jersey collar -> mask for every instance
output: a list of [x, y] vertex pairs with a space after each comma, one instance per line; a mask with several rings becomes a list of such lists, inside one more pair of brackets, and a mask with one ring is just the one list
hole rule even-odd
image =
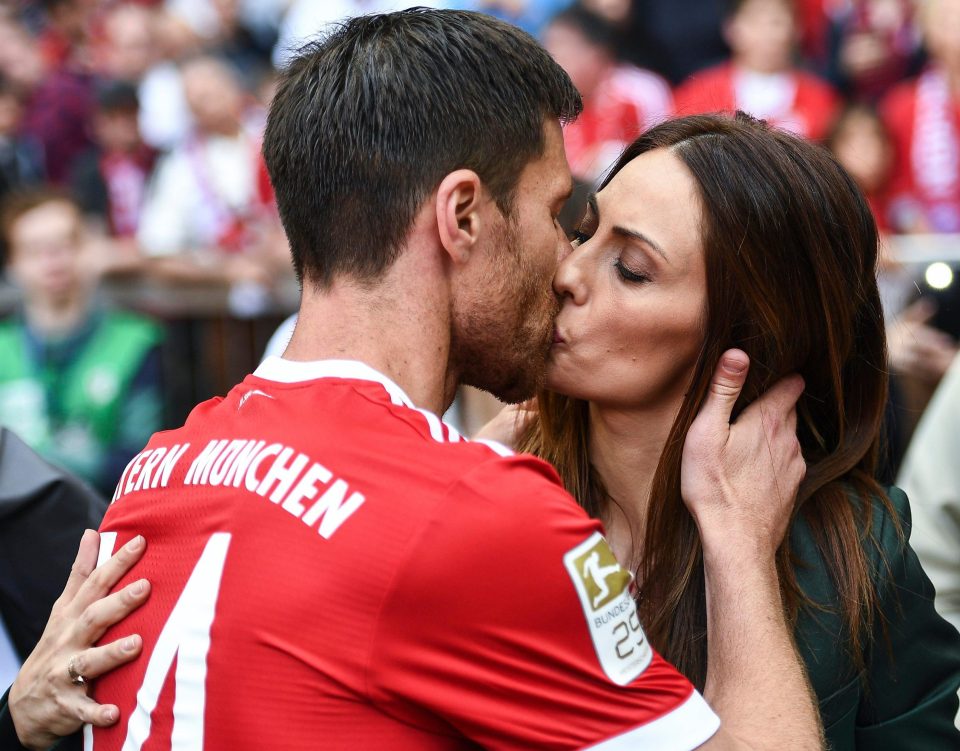
[[254, 375], [263, 379], [283, 383], [296, 383], [325, 378], [334, 378], [377, 382], [383, 386], [394, 404], [415, 408], [413, 403], [400, 386], [382, 373], [360, 361], [342, 360], [294, 361], [275, 356], [265, 358], [255, 371]]

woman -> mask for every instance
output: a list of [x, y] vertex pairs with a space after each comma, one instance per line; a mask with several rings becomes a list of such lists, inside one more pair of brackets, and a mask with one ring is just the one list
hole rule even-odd
[[570, 255], [561, 263], [554, 285], [563, 302], [537, 417], [519, 430], [517, 445], [554, 463], [569, 490], [588, 511], [603, 520], [616, 555], [636, 572], [642, 621], [652, 644], [702, 689], [706, 680], [707, 650], [703, 570], [696, 527], [681, 498], [680, 467], [684, 437], [707, 393], [711, 373], [724, 349], [738, 347], [750, 354], [751, 366], [740, 408], [789, 372], [801, 373], [807, 386], [798, 406], [798, 434], [808, 467], [789, 534], [777, 556], [785, 607], [795, 623], [797, 642], [817, 694], [831, 749], [955, 748], [956, 683], [960, 682], [960, 638], [932, 609], [932, 590], [907, 543], [909, 518], [905, 496], [897, 489], [883, 490], [874, 479], [886, 390], [884, 327], [875, 278], [877, 232], [868, 205], [854, 183], [827, 152], [740, 114], [734, 119], [697, 115], [654, 127], [626, 150], [589, 206]]

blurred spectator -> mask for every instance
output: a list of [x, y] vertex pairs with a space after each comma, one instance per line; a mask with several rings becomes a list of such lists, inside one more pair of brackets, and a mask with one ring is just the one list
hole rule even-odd
[[914, 8], [912, 0], [838, 0], [830, 16], [828, 31], [828, 76], [845, 94], [861, 101], [875, 101], [895, 84], [917, 72], [922, 59], [920, 34], [914, 19]]
[[51, 181], [60, 184], [68, 177], [74, 158], [91, 146], [86, 127], [92, 111], [93, 96], [91, 76], [67, 67], [52, 68], [45, 61], [37, 41], [23, 27], [9, 19], [0, 19], [0, 71], [17, 91], [24, 105], [24, 110], [20, 125], [20, 132], [35, 139], [42, 148], [46, 174]]
[[78, 158], [73, 169], [70, 182], [74, 197], [86, 216], [98, 219], [98, 223], [114, 237], [131, 238], [136, 235], [147, 184], [157, 153], [143, 142], [138, 127], [138, 100], [134, 85], [123, 82], [102, 84], [98, 93], [96, 110], [93, 118], [92, 129], [96, 146]]
[[676, 91], [676, 106], [679, 114], [741, 110], [810, 139], [819, 140], [825, 137], [835, 115], [839, 100], [830, 86], [814, 76], [794, 67], [792, 62], [798, 32], [792, 0], [734, 0], [723, 30], [733, 55], [731, 61], [695, 75]]
[[594, 184], [625, 147], [646, 129], [670, 116], [673, 108], [671, 92], [667, 82], [654, 73], [616, 62], [612, 28], [601, 18], [578, 6], [573, 6], [554, 17], [546, 27], [543, 40], [546, 48], [569, 75], [583, 97], [584, 109], [579, 118], [564, 127], [564, 139], [568, 159], [574, 178]]
[[602, 18], [612, 25], [620, 24], [626, 22], [629, 18], [633, 4], [631, 0], [583, 0], [579, 3], [584, 8]]
[[279, 30], [278, 39], [273, 51], [272, 62], [277, 69], [283, 68], [292, 52], [309, 40], [322, 32], [332, 23], [354, 16], [395, 11], [415, 6], [444, 7], [450, 4], [435, 0], [421, 0], [417, 3], [406, 0], [325, 0], [321, 2], [314, 0], [292, 0], [288, 9], [284, 15]]
[[[243, 124], [244, 95], [233, 70], [217, 59], [202, 56], [183, 65], [184, 88], [196, 128], [183, 144], [160, 160], [141, 217], [137, 238], [145, 253], [153, 259], [152, 267], [164, 278], [198, 282], [252, 283], [268, 287], [275, 279], [274, 256], [262, 252], [263, 229], [274, 224], [275, 216], [260, 154], [260, 133], [251, 133]], [[289, 268], [289, 259], [284, 253], [282, 264]]]
[[191, 119], [184, 95], [179, 68], [166, 56], [174, 53], [170, 50], [164, 50], [162, 41], [170, 36], [161, 33], [164, 23], [159, 11], [134, 4], [121, 4], [110, 9], [102, 20], [96, 46], [95, 65], [100, 76], [107, 79], [125, 81], [135, 84], [138, 88], [140, 131], [145, 142], [156, 149], [169, 150], [181, 142], [190, 129]]
[[[0, 427], [0, 550], [4, 551], [0, 559], [0, 683], [8, 685], [41, 636], [52, 608], [70, 572], [75, 548], [85, 529], [97, 528], [108, 503], [90, 487], [72, 474], [50, 464], [32, 450], [10, 430]], [[79, 733], [57, 742], [56, 751], [83, 751], [83, 739]]]
[[[9, 429], [0, 427], [0, 550], [5, 551], [0, 559], [0, 646], [6, 638], [10, 641], [7, 667], [16, 670], [33, 649], [42, 634], [52, 606], [59, 595], [70, 572], [74, 549], [84, 530], [99, 527], [107, 502], [79, 479], [51, 465], [31, 449]], [[0, 684], [7, 685], [3, 678], [13, 679], [4, 669], [4, 648], [0, 647]], [[82, 748], [82, 744], [57, 744], [58, 751], [75, 748]]]
[[41, 145], [20, 130], [20, 122], [22, 115], [22, 106], [15, 91], [4, 78], [0, 77], [0, 201], [12, 190], [39, 182], [43, 176]]
[[573, 0], [458, 0], [454, 2], [446, 2], [442, 4], [448, 8], [478, 11], [492, 15], [520, 27], [533, 36], [539, 37], [549, 19], [559, 12], [572, 4]]
[[39, 48], [47, 67], [51, 69], [57, 69], [79, 64], [82, 65], [82, 59], [88, 39], [91, 16], [97, 5], [91, 0], [44, 0], [41, 4], [44, 10], [45, 23], [38, 39]]
[[156, 325], [136, 315], [106, 310], [97, 303], [95, 265], [84, 237], [79, 209], [67, 196], [43, 191], [10, 196], [3, 214], [3, 230], [9, 249], [7, 273], [23, 294], [22, 310], [0, 326], [0, 424], [10, 427], [45, 458], [83, 477], [105, 494], [109, 494], [126, 464], [161, 424], [161, 406], [158, 344], [161, 335]]
[[938, 611], [960, 630], [960, 464], [957, 460], [960, 455], [960, 432], [957, 428], [960, 417], [960, 360], [944, 378], [921, 419], [914, 434], [896, 483], [909, 495], [913, 512], [913, 529], [911, 543], [936, 589], [935, 605]]
[[938, 309], [935, 303], [921, 298], [902, 311], [888, 328], [888, 351], [891, 367], [896, 374], [919, 381], [932, 389], [936, 387], [954, 360], [958, 351], [957, 342], [948, 334], [930, 325]]
[[[243, 76], [249, 77], [270, 66], [271, 52], [277, 40], [277, 28], [284, 5], [278, 0], [261, 0], [257, 3], [234, 0], [166, 0], [165, 7], [167, 15], [190, 33], [194, 46], [227, 61]], [[261, 11], [255, 16], [250, 12], [257, 5]], [[270, 9], [269, 15], [263, 12], [264, 7]]]
[[722, 22], [726, 0], [684, 0], [681, 11], [676, 0], [631, 0], [627, 17], [623, 20], [617, 20], [621, 11], [616, 6], [625, 5], [619, 0], [585, 0], [584, 5], [615, 23], [619, 31], [619, 51], [621, 56], [638, 65], [657, 72], [675, 85], [685, 80], [693, 73], [719, 63], [727, 57], [728, 49], [721, 32]]
[[889, 133], [876, 111], [867, 105], [855, 104], [846, 107], [835, 122], [827, 139], [827, 145], [841, 164], [854, 179], [864, 193], [871, 207], [881, 233], [889, 233], [888, 211], [889, 185], [893, 160], [893, 149]]
[[931, 58], [929, 67], [917, 78], [896, 87], [882, 102], [882, 114], [893, 136], [897, 157], [893, 180], [891, 212], [894, 228], [901, 232], [960, 232], [960, 0], [928, 0], [922, 12], [922, 26], [926, 48]]

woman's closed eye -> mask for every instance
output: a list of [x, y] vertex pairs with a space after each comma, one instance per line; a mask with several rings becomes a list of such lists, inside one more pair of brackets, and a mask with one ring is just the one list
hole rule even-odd
[[621, 258], [617, 258], [614, 263], [617, 272], [625, 282], [634, 283], [642, 283], [650, 281], [650, 277], [645, 273], [638, 270], [632, 269], [626, 265]]

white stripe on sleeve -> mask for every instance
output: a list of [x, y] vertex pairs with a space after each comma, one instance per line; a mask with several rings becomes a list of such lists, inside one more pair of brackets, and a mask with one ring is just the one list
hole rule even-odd
[[589, 747], [586, 751], [637, 751], [637, 749], [655, 749], [659, 751], [692, 751], [710, 739], [720, 727], [720, 720], [699, 693], [694, 691], [686, 701], [669, 713], [648, 723]]

